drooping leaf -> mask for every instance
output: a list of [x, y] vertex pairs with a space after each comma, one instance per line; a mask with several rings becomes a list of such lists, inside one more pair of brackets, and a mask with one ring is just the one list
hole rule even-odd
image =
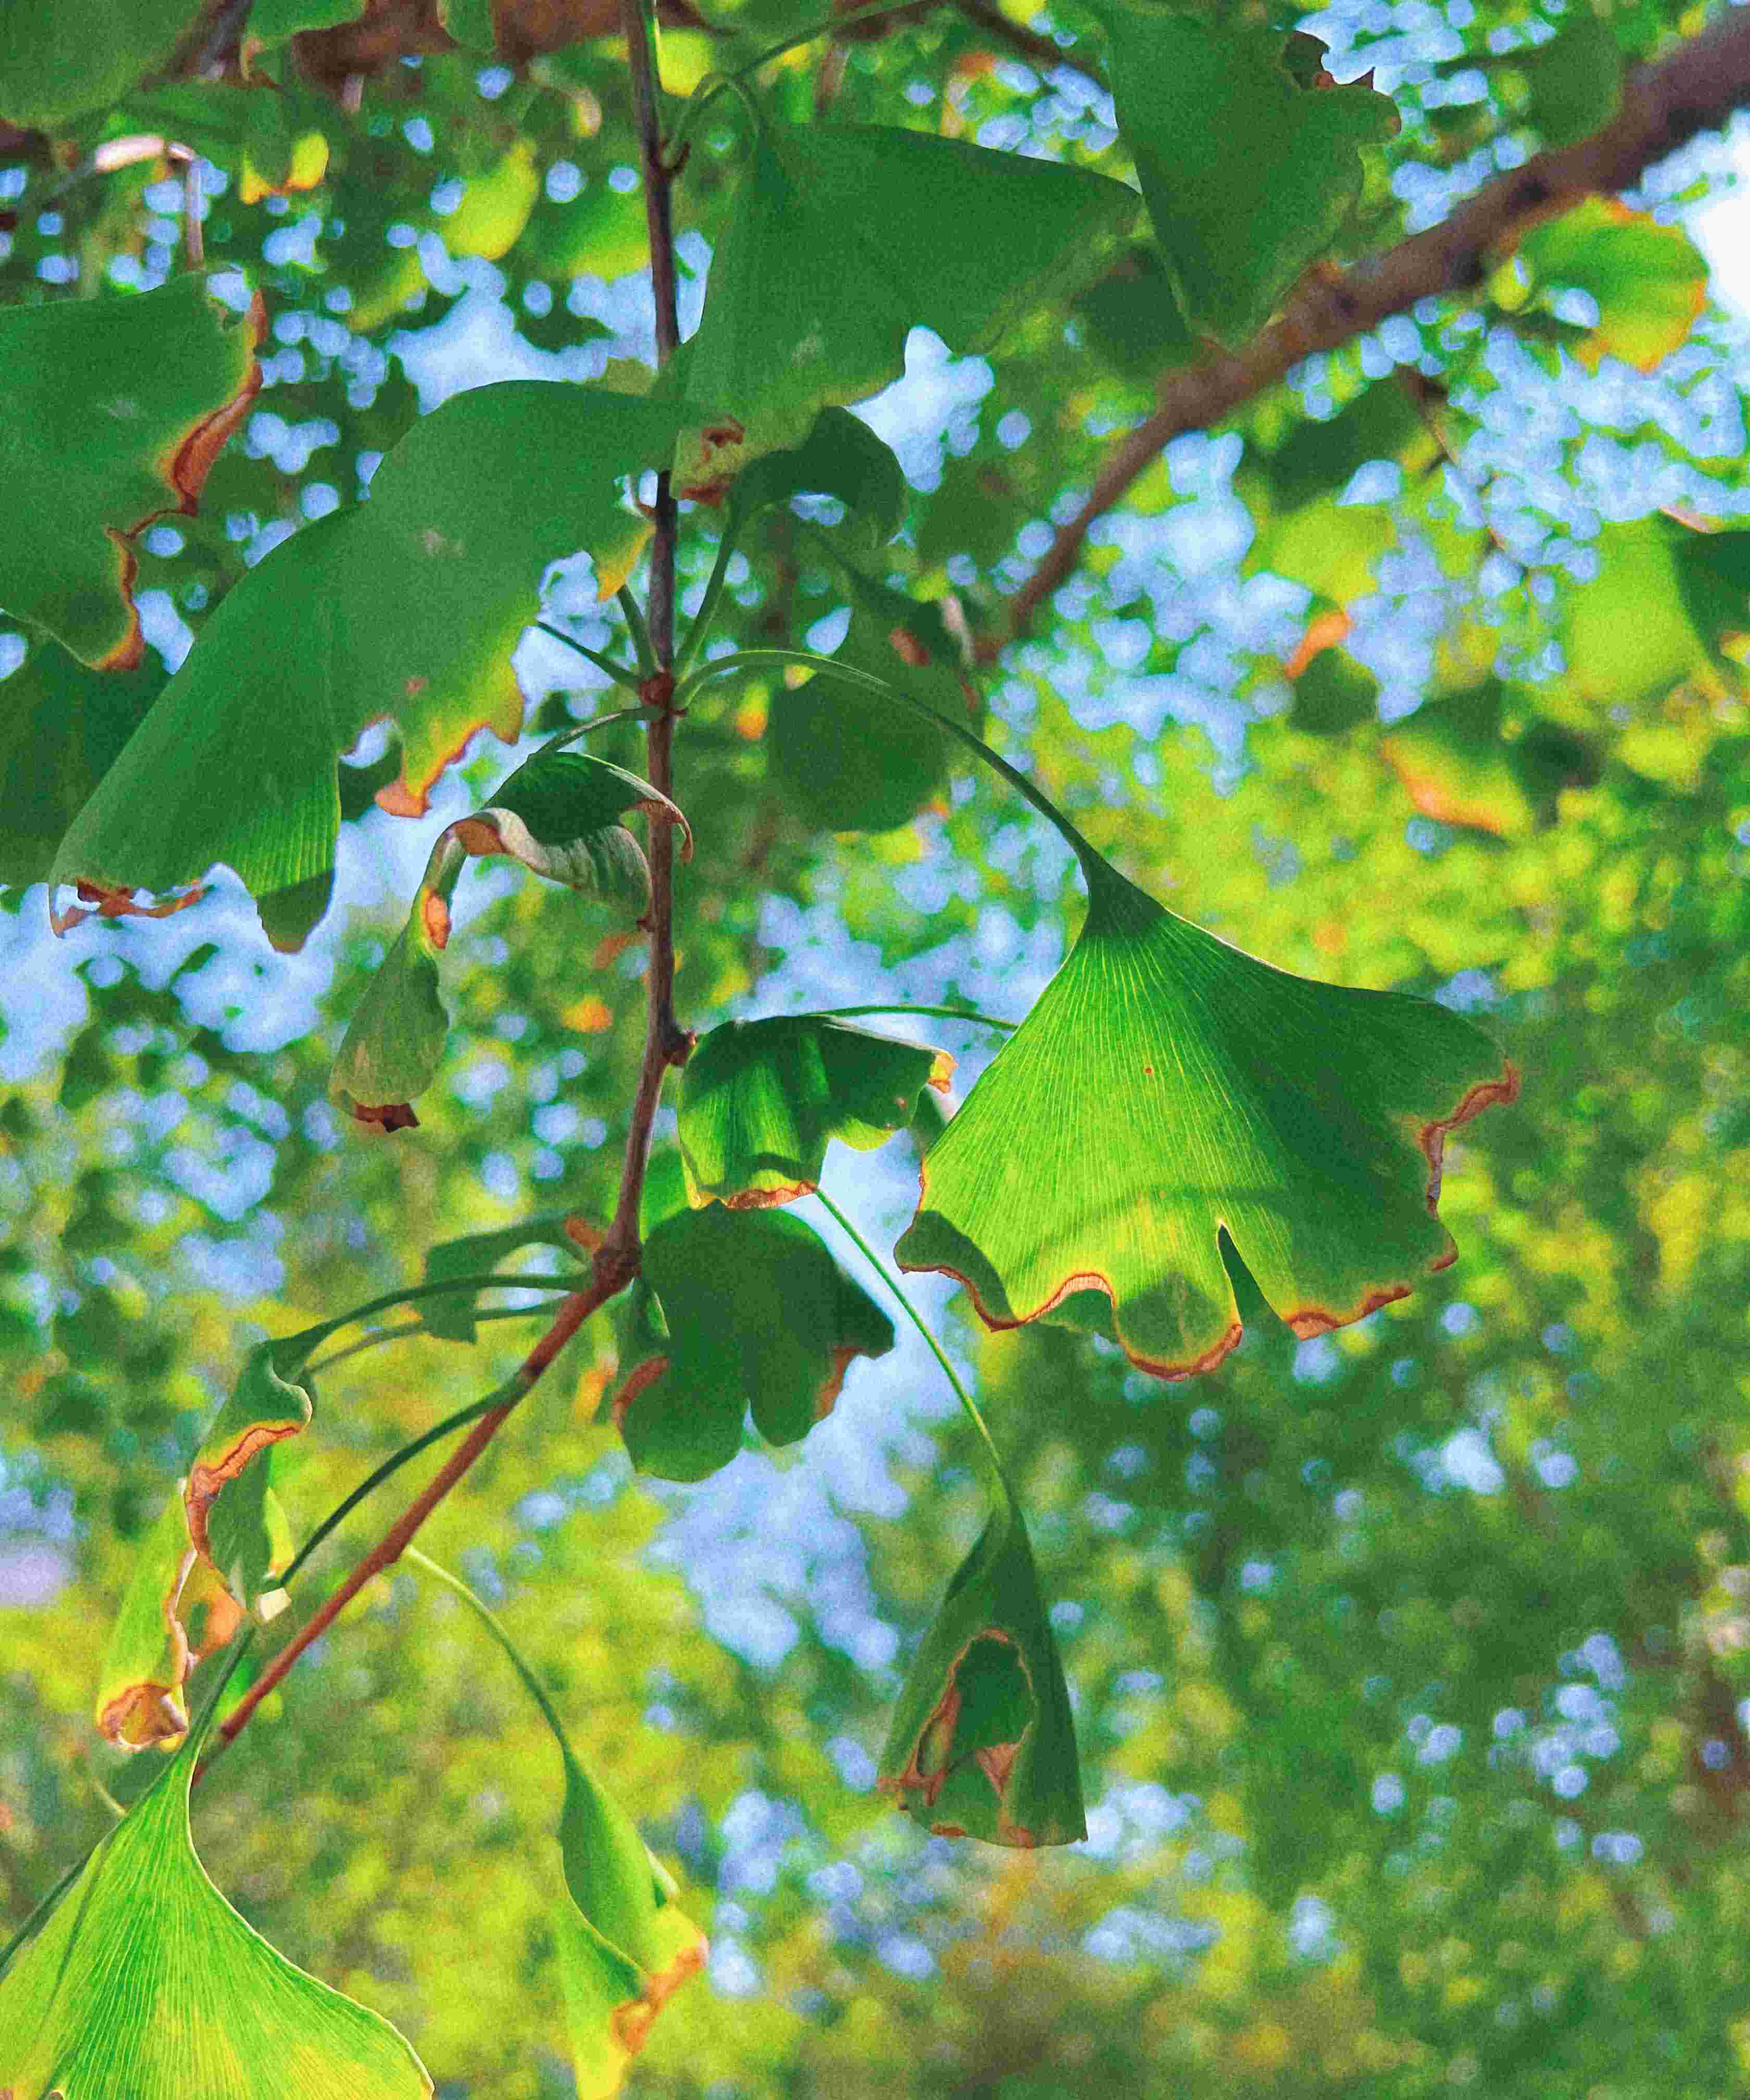
[[289, 1541], [270, 1490], [267, 1454], [274, 1445], [301, 1433], [310, 1420], [312, 1404], [308, 1386], [295, 1379], [301, 1365], [283, 1344], [269, 1342], [251, 1351], [231, 1395], [202, 1440], [187, 1477], [142, 1544], [101, 1666], [95, 1709], [98, 1728], [119, 1748], [134, 1749], [177, 1741], [188, 1725], [183, 1694], [188, 1674], [197, 1663], [226, 1643], [289, 1556]]
[[[537, 615], [544, 567], [582, 548], [591, 554], [604, 598], [623, 582], [650, 528], [619, 501], [620, 481], [671, 444], [679, 417], [672, 407], [559, 383], [508, 381], [458, 395], [422, 421], [381, 464], [368, 503], [305, 528], [240, 578], [63, 843], [53, 875], [125, 910], [133, 890], [170, 891], [223, 862], [236, 871], [262, 906], [279, 946], [298, 946], [327, 905], [338, 821], [337, 761], [369, 721], [389, 716], [401, 732], [403, 774], [378, 800], [396, 814], [419, 814], [433, 781], [482, 726], [514, 738], [523, 712], [509, 658], [521, 632]], [[531, 457], [543, 462], [537, 477], [515, 470]]]
[[0, 2093], [95, 2100], [429, 2100], [432, 2085], [411, 2047], [385, 2020], [289, 1963], [240, 1917], [207, 1877], [191, 1842], [187, 1798], [198, 1741], [194, 1734], [119, 1826], [101, 1840], [77, 1881], [0, 1982]]
[[1004, 1498], [956, 1573], [915, 1657], [896, 1705], [877, 1783], [915, 1820], [934, 1833], [1022, 1848], [1077, 1842], [1087, 1835], [1073, 1718], [1063, 1672], [1021, 1514], [1005, 1487]]
[[1394, 136], [1399, 122], [1391, 100], [1363, 86], [1299, 86], [1285, 63], [1286, 38], [1280, 33], [1212, 24], [1197, 17], [1101, 0], [1117, 121], [1134, 157], [1154, 232], [1186, 322], [1192, 331], [1236, 346], [1260, 328], [1301, 273], [1330, 247], [1361, 195], [1360, 149]]
[[194, 27], [203, 12], [202, 0], [0, 0], [0, 119], [21, 127], [55, 130], [71, 119], [105, 108], [169, 58], [179, 40]]
[[803, 443], [821, 408], [862, 399], [902, 373], [905, 338], [913, 325], [930, 327], [957, 351], [986, 349], [1034, 305], [1075, 289], [1135, 216], [1135, 194], [1107, 177], [906, 130], [819, 125], [799, 129], [763, 118], [725, 213], [700, 328], [690, 345], [690, 398], [710, 409], [682, 439], [675, 466], [682, 493], [715, 494], [758, 454]]
[[[769, 775], [787, 810], [811, 829], [879, 832], [904, 824], [944, 794], [951, 740], [945, 731], [822, 671], [800, 685], [780, 687], [771, 704], [765, 737]], [[920, 602], [852, 571], [845, 571], [853, 604], [851, 621], [834, 660], [909, 688], [940, 712], [976, 722], [981, 712], [978, 695], [963, 668], [963, 655], [938, 606]]]
[[580, 2100], [611, 2100], [667, 1997], [702, 1966], [707, 1949], [704, 1937], [674, 1902], [674, 1885], [652, 1856], [626, 1811], [588, 1775], [567, 1749], [564, 1753], [566, 1788], [559, 1838], [569, 1900], [556, 1904], [552, 1912]]
[[[567, 1212], [555, 1211], [531, 1215], [500, 1229], [461, 1236], [430, 1246], [425, 1259], [424, 1279], [432, 1283], [492, 1271], [509, 1255], [531, 1245], [553, 1247], [575, 1256], [578, 1244], [566, 1233]], [[478, 1291], [459, 1291], [421, 1301], [421, 1319], [428, 1332], [440, 1338], [471, 1344], [475, 1339]]]
[[642, 779], [606, 761], [573, 750], [548, 750], [537, 754], [494, 790], [490, 805], [453, 827], [462, 845], [474, 855], [505, 854], [536, 874], [588, 894], [629, 903], [641, 915], [649, 904], [649, 871], [642, 848], [621, 821], [633, 810], [657, 814], [682, 828], [682, 858], [690, 858], [693, 840], [685, 817], [672, 802]]
[[1576, 289], [1589, 295], [1598, 307], [1598, 320], [1574, 353], [1590, 369], [1609, 355], [1642, 371], [1651, 371], [1684, 342], [1707, 304], [1708, 276], [1707, 262], [1681, 226], [1663, 224], [1611, 199], [1591, 198], [1554, 222], [1536, 229], [1521, 243], [1520, 252], [1544, 286]]
[[60, 836], [109, 768], [162, 687], [165, 677], [154, 657], [132, 671], [91, 671], [53, 642], [40, 639], [20, 668], [0, 684], [0, 883], [20, 886], [46, 880]]
[[358, 1122], [391, 1132], [418, 1126], [410, 1102], [431, 1083], [439, 1069], [447, 1037], [448, 1016], [439, 994], [437, 957], [443, 944], [433, 939], [429, 920], [417, 902], [404, 927], [376, 970], [349, 1024], [331, 1072], [328, 1092]]
[[954, 1061], [946, 1054], [826, 1016], [804, 1015], [721, 1025], [701, 1039], [683, 1072], [678, 1134], [690, 1198], [695, 1205], [717, 1199], [732, 1208], [756, 1208], [788, 1202], [818, 1187], [830, 1137], [865, 1150], [878, 1146], [912, 1120], [919, 1096], [927, 1086], [946, 1091]]
[[[262, 377], [253, 353], [265, 321], [258, 302], [240, 315], [209, 292], [205, 278], [190, 273], [146, 294], [59, 301], [0, 311], [0, 603], [15, 617], [45, 629], [86, 665], [130, 669], [144, 648], [131, 591], [136, 564], [132, 540], [152, 522], [171, 512], [192, 513], [213, 461], [247, 410]], [[7, 50], [7, 31], [0, 22], [0, 52]]]
[[669, 1480], [700, 1480], [729, 1462], [740, 1448], [746, 1415], [770, 1444], [796, 1442], [830, 1411], [854, 1357], [884, 1355], [893, 1344], [893, 1324], [866, 1292], [842, 1271], [818, 1235], [799, 1219], [778, 1210], [734, 1211], [714, 1204], [670, 1215], [647, 1233], [641, 1277], [628, 1304], [621, 1383], [613, 1403], [614, 1418], [639, 1469]]
[[903, 474], [894, 452], [859, 418], [839, 407], [822, 409], [800, 445], [760, 455], [737, 475], [729, 498], [732, 522], [736, 532], [760, 512], [804, 493], [831, 496], [843, 504], [870, 554], [892, 539], [904, 519], [908, 493]]
[[1235, 1299], [1217, 1244], [1224, 1229], [1270, 1304], [1298, 1335], [1320, 1335], [1408, 1293], [1417, 1276], [1449, 1264], [1457, 1251], [1435, 1214], [1445, 1134], [1493, 1102], [1514, 1097], [1518, 1079], [1482, 1031], [1444, 1008], [1400, 995], [1328, 986], [1272, 968], [1170, 914], [1086, 849], [1089, 912], [1070, 956], [925, 1158], [919, 1211], [895, 1252], [902, 1268], [941, 1270], [960, 1277], [987, 1325], [1007, 1327], [1040, 1317], [1073, 1292], [1097, 1289], [1111, 1299], [1115, 1336], [1132, 1362], [1164, 1378], [1183, 1378], [1217, 1363], [1240, 1339]]

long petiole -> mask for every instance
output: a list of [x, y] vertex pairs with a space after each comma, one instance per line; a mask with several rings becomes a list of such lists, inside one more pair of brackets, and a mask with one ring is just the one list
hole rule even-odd
[[[344, 1361], [394, 1341], [432, 1332], [422, 1320], [412, 1320], [396, 1326], [375, 1330], [362, 1338], [303, 1366], [304, 1373], [311, 1375], [326, 1370]], [[472, 1316], [475, 1323], [542, 1317], [551, 1308], [544, 1303], [527, 1307], [477, 1309]], [[549, 1285], [531, 1279], [530, 1288], [565, 1295], [568, 1286], [556, 1282]]]
[[[430, 1297], [485, 1289], [575, 1289], [575, 1285], [541, 1277], [514, 1273], [486, 1273], [403, 1286], [364, 1302], [334, 1317], [279, 1340], [274, 1346], [299, 1362], [341, 1329], [407, 1304]], [[303, 1357], [294, 1355], [298, 1345], [302, 1345]]]
[[854, 1244], [922, 1336], [938, 1362], [983, 1443], [1003, 1495], [1013, 1503], [1001, 1458], [985, 1421], [934, 1334], [915, 1308], [898, 1280], [838, 1205], [818, 1185], [813, 1193]]
[[742, 81], [790, 51], [858, 23], [889, 15], [934, 11], [930, 7], [920, 11], [917, 0], [874, 0], [874, 3], [847, 11], [830, 15], [792, 33], [737, 68], [731, 77]]
[[677, 679], [685, 677], [708, 637], [717, 606], [725, 585], [727, 571], [735, 549], [735, 535], [728, 522], [719, 540], [716, 558], [700, 606], [676, 653], [675, 671]]
[[637, 692], [641, 682], [639, 673], [632, 667], [623, 665], [582, 643], [560, 629], [544, 621], [538, 620], [533, 624], [538, 631], [560, 642], [588, 661], [625, 690]]
[[646, 679], [655, 673], [658, 666], [643, 609], [628, 586], [623, 585], [616, 595], [631, 634], [641, 676]]
[[558, 1714], [529, 1665], [499, 1620], [469, 1585], [410, 1545], [401, 1557], [453, 1592], [473, 1610], [505, 1654], [547, 1722], [566, 1758], [574, 1755]]
[[877, 1003], [819, 1010], [816, 1017], [846, 1018], [886, 1015], [944, 1018], [1011, 1031], [1020, 1024], [968, 1008], [930, 1004], [880, 1004]]

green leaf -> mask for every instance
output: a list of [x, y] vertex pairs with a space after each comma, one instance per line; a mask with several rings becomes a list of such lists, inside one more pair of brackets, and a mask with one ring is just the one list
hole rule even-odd
[[421, 421], [381, 464], [368, 504], [306, 528], [241, 577], [208, 622], [193, 650], [63, 842], [53, 879], [85, 885], [117, 911], [129, 909], [135, 889], [161, 893], [198, 879], [220, 861], [234, 868], [273, 920], [277, 946], [298, 946], [325, 908], [338, 823], [337, 760], [368, 722], [388, 716], [401, 731], [403, 777], [377, 799], [395, 814], [420, 814], [436, 777], [482, 726], [509, 739], [518, 733], [523, 704], [509, 663], [518, 636], [538, 615], [543, 568], [582, 548], [592, 554], [602, 598], [619, 589], [648, 534], [647, 521], [621, 505], [619, 483], [671, 444], [679, 418], [674, 408], [560, 383], [509, 381], [459, 395]]
[[193, 1736], [120, 1825], [102, 1840], [69, 1890], [0, 1983], [0, 2091], [33, 2100], [52, 2093], [75, 2100], [280, 2100], [293, 2090], [304, 2100], [427, 2100], [432, 2085], [410, 2047], [386, 2021], [289, 1964], [238, 1915], [208, 1878], [192, 1845], [187, 1802], [198, 1740]]
[[1428, 700], [1411, 716], [1397, 722], [1381, 741], [1381, 752], [1418, 810], [1437, 821], [1510, 839], [1523, 839], [1554, 818], [1558, 793], [1567, 786], [1589, 784], [1598, 778], [1597, 761], [1586, 743], [1555, 722], [1533, 720], [1510, 739], [1502, 733], [1509, 689], [1492, 677], [1474, 686]]
[[649, 871], [642, 848], [620, 820], [633, 810], [659, 815], [683, 830], [682, 858], [691, 856], [692, 837], [685, 817], [672, 801], [642, 779], [605, 760], [563, 749], [542, 751], [499, 785], [487, 808], [452, 828], [470, 854], [509, 856], [541, 876], [584, 893], [630, 904], [641, 915], [650, 901]]
[[272, 1341], [251, 1351], [231, 1393], [204, 1437], [187, 1475], [142, 1545], [100, 1668], [96, 1725], [119, 1748], [134, 1749], [176, 1741], [188, 1726], [183, 1692], [195, 1665], [229, 1642], [247, 1611], [258, 1605], [271, 1577], [290, 1559], [289, 1538], [270, 1490], [267, 1454], [276, 1443], [302, 1433], [311, 1417], [309, 1387], [286, 1375], [301, 1368], [301, 1356]]
[[1072, 309], [1082, 323], [1091, 346], [1123, 376], [1147, 385], [1164, 373], [1196, 362], [1202, 350], [1185, 324], [1163, 262], [1153, 249], [1139, 247], [1131, 251], [1111, 272], [1076, 297]]
[[[424, 1280], [436, 1284], [452, 1277], [473, 1276], [492, 1271], [509, 1255], [530, 1246], [551, 1246], [575, 1257], [578, 1244], [565, 1231], [569, 1213], [555, 1211], [531, 1215], [499, 1229], [461, 1236], [430, 1246], [425, 1259]], [[434, 1336], [471, 1344], [476, 1339], [475, 1314], [479, 1293], [472, 1290], [421, 1301], [421, 1318], [425, 1329]]]
[[1750, 630], [1750, 532], [1700, 532], [1664, 515], [1606, 525], [1593, 545], [1596, 572], [1565, 593], [1561, 636], [1567, 674], [1544, 696], [1548, 705], [1582, 728], [1603, 725], [1611, 711], [1661, 695], [1685, 680], [1717, 688], [1721, 682], [1721, 638]]
[[1109, 30], [1109, 60], [1118, 124], [1134, 157], [1155, 234], [1186, 322], [1192, 331], [1236, 346], [1258, 330], [1303, 271], [1332, 245], [1362, 193], [1361, 148], [1390, 139], [1399, 126], [1391, 100], [1363, 86], [1298, 86], [1284, 62], [1286, 41], [1281, 33], [1215, 25], [1189, 15], [1144, 11], [1105, 0], [1098, 10]]
[[1685, 342], [1707, 304], [1708, 280], [1708, 263], [1681, 226], [1663, 224], [1611, 199], [1592, 198], [1526, 237], [1519, 251], [1543, 286], [1575, 288], [1590, 295], [1598, 308], [1598, 321], [1574, 352], [1582, 364], [1594, 370], [1607, 355], [1643, 372], [1651, 371]]
[[799, 129], [763, 118], [725, 213], [699, 330], [690, 345], [690, 395], [711, 413], [682, 438], [675, 466], [682, 494], [712, 495], [759, 454], [802, 443], [821, 408], [861, 399], [902, 373], [905, 338], [912, 325], [928, 326], [959, 352], [988, 349], [1033, 306], [1074, 289], [1135, 217], [1135, 196], [1122, 185], [1093, 174], [906, 130], [818, 125]]
[[[770, 705], [765, 739], [769, 776], [787, 810], [809, 828], [875, 832], [905, 824], [945, 793], [951, 742], [946, 733], [911, 712], [891, 707], [822, 670], [800, 685], [779, 686]], [[853, 617], [834, 660], [910, 689], [938, 711], [977, 721], [981, 711], [977, 693], [962, 668], [962, 654], [938, 606], [920, 602], [848, 570]]]
[[822, 1015], [724, 1023], [702, 1039], [684, 1070], [677, 1132], [690, 1200], [696, 1205], [717, 1199], [732, 1208], [756, 1208], [788, 1202], [818, 1187], [829, 1139], [835, 1137], [860, 1149], [873, 1149], [911, 1122], [920, 1092], [928, 1085], [946, 1092], [954, 1061], [946, 1054]]
[[364, 14], [368, 0], [253, 0], [247, 23], [247, 43], [256, 47], [271, 47], [302, 33], [337, 27], [355, 21]]
[[163, 687], [164, 675], [154, 657], [132, 672], [90, 670], [51, 642], [40, 641], [18, 669], [0, 683], [0, 884], [21, 886], [46, 880], [60, 838]]
[[1003, 1502], [956, 1573], [913, 1661], [898, 1698], [877, 1782], [917, 1821], [938, 1835], [970, 1836], [997, 1844], [1024, 1848], [1077, 1842], [1087, 1835], [1073, 1718], [1060, 1657], [1040, 1589], [1023, 1518], [1005, 1484]]
[[866, 1292], [844, 1273], [814, 1231], [786, 1211], [734, 1211], [716, 1204], [670, 1215], [648, 1233], [641, 1278], [629, 1304], [623, 1379], [612, 1411], [636, 1467], [663, 1479], [701, 1480], [730, 1461], [741, 1447], [744, 1417], [774, 1445], [795, 1443], [830, 1411], [854, 1357], [884, 1355], [893, 1343], [893, 1324]]
[[903, 522], [907, 502], [906, 484], [897, 457], [862, 420], [843, 408], [830, 406], [822, 409], [800, 446], [761, 455], [736, 477], [729, 497], [732, 525], [737, 534], [757, 514], [804, 493], [827, 495], [844, 503], [871, 554], [893, 538]]
[[1531, 49], [1501, 54], [1497, 62], [1510, 64], [1525, 75], [1532, 117], [1547, 146], [1557, 148], [1574, 143], [1605, 127], [1620, 108], [1624, 68], [1623, 51], [1609, 25], [1588, 8], [1582, 7], [1552, 40]]
[[201, 0], [0, 0], [0, 118], [20, 127], [54, 131], [72, 119], [105, 107], [165, 62], [205, 12]]
[[1316, 735], [1338, 735], [1377, 719], [1378, 680], [1341, 647], [1328, 646], [1319, 650], [1293, 682], [1294, 699], [1290, 718], [1296, 728]]
[[448, 1017], [439, 995], [437, 955], [447, 944], [450, 929], [449, 900], [466, 853], [451, 827], [439, 836], [405, 926], [376, 970], [352, 1017], [331, 1071], [328, 1092], [360, 1123], [391, 1132], [418, 1126], [410, 1101], [434, 1080], [447, 1042]]
[[1073, 1291], [1097, 1288], [1113, 1301], [1115, 1336], [1132, 1362], [1164, 1378], [1183, 1378], [1216, 1364], [1240, 1339], [1235, 1299], [1217, 1244], [1224, 1228], [1268, 1302], [1298, 1335], [1320, 1335], [1407, 1294], [1417, 1275], [1448, 1264], [1456, 1251], [1434, 1212], [1446, 1132], [1495, 1101], [1514, 1098], [1518, 1079], [1481, 1030], [1444, 1008], [1404, 995], [1329, 986], [1274, 969], [1170, 914], [1086, 849], [1088, 915], [1069, 959], [926, 1157], [919, 1211], [895, 1252], [902, 1268], [946, 1270], [965, 1282], [985, 1322], [1002, 1328], [1038, 1318]]
[[667, 1997], [703, 1965], [705, 1938], [673, 1901], [673, 1884], [650, 1855], [629, 1815], [564, 1749], [566, 1788], [559, 1838], [569, 1900], [554, 1904], [553, 1914], [580, 2100], [611, 2100]]
[[[258, 302], [240, 316], [212, 294], [202, 276], [187, 274], [148, 293], [59, 301], [0, 312], [0, 477], [7, 493], [0, 513], [0, 602], [15, 617], [45, 629], [86, 665], [130, 669], [144, 648], [131, 592], [136, 563], [132, 540], [155, 519], [173, 512], [192, 514], [212, 462], [248, 409], [261, 380], [253, 353], [264, 321]], [[56, 10], [26, 10], [45, 19]]]

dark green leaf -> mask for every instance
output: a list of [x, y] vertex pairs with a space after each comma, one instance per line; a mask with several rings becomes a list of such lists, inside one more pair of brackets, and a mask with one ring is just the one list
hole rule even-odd
[[827, 495], [843, 502], [871, 553], [893, 538], [903, 521], [908, 497], [903, 473], [893, 452], [861, 419], [837, 406], [822, 409], [804, 440], [796, 448], [762, 454], [735, 478], [729, 501], [736, 531], [762, 511], [802, 494]]
[[0, 118], [19, 126], [55, 130], [73, 118], [105, 108], [165, 61], [203, 15], [202, 0], [0, 0]]

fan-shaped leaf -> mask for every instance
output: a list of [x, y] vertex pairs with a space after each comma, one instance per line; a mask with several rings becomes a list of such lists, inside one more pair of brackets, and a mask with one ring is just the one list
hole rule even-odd
[[[0, 312], [0, 602], [15, 616], [46, 629], [85, 664], [112, 669], [135, 666], [144, 647], [131, 592], [136, 563], [131, 540], [154, 519], [171, 512], [193, 513], [210, 466], [261, 385], [253, 352], [265, 320], [258, 302], [240, 315], [211, 293], [204, 278], [191, 274], [145, 294], [55, 302]], [[57, 11], [25, 7], [18, 11], [45, 20]], [[0, 17], [0, 53], [8, 53], [9, 35]]]
[[202, 0], [0, 0], [0, 118], [22, 127], [54, 130], [71, 119], [107, 107], [170, 57], [180, 38], [194, 27], [203, 12]]
[[736, 477], [729, 501], [736, 529], [760, 512], [802, 494], [828, 495], [843, 503], [872, 552], [892, 539], [904, 519], [907, 492], [903, 474], [894, 452], [861, 419], [840, 407], [822, 408], [802, 443], [792, 448], [762, 454]]
[[818, 1236], [798, 1219], [780, 1211], [735, 1211], [715, 1204], [668, 1216], [647, 1234], [641, 1279], [628, 1304], [622, 1380], [612, 1410], [635, 1465], [662, 1478], [697, 1481], [728, 1463], [741, 1447], [743, 1419], [750, 1411], [759, 1433], [775, 1445], [796, 1442], [830, 1411], [853, 1357], [884, 1355], [893, 1345], [893, 1324], [864, 1290], [841, 1270]]
[[46, 879], [61, 836], [109, 768], [163, 686], [164, 677], [154, 656], [131, 672], [90, 670], [56, 645], [42, 638], [20, 667], [0, 684], [0, 881], [21, 886]]
[[790, 1202], [818, 1186], [830, 1137], [866, 1150], [878, 1146], [911, 1121], [919, 1093], [928, 1085], [946, 1092], [954, 1061], [946, 1054], [824, 1016], [805, 1015], [721, 1025], [702, 1039], [684, 1070], [678, 1133], [690, 1197], [695, 1204], [716, 1199], [733, 1208], [762, 1207]]
[[1491, 1103], [1514, 1097], [1517, 1078], [1481, 1030], [1444, 1008], [1403, 995], [1324, 986], [1271, 968], [1168, 913], [1086, 849], [1089, 913], [1069, 958], [925, 1158], [919, 1211], [896, 1251], [902, 1268], [946, 1270], [966, 1282], [986, 1324], [1006, 1327], [1037, 1318], [1075, 1291], [1096, 1288], [1112, 1300], [1115, 1335], [1132, 1361], [1164, 1377], [1183, 1378], [1218, 1362], [1240, 1338], [1235, 1299], [1217, 1245], [1224, 1228], [1269, 1304], [1302, 1336], [1326, 1332], [1408, 1292], [1415, 1277], [1455, 1258], [1435, 1211], [1445, 1134]]
[[121, 1824], [99, 1843], [74, 1884], [0, 1982], [0, 2092], [31, 2100], [280, 2100], [293, 2091], [303, 2100], [429, 2100], [432, 2085], [410, 2047], [386, 2021], [291, 1965], [245, 1923], [209, 1880], [192, 1847], [187, 1795], [198, 1745], [194, 1734]]
[[[568, 1212], [557, 1211], [532, 1215], [501, 1229], [461, 1236], [430, 1246], [425, 1256], [424, 1273], [426, 1282], [440, 1284], [451, 1277], [472, 1277], [493, 1270], [505, 1257], [530, 1246], [549, 1246], [575, 1255], [578, 1243], [566, 1232]], [[467, 1290], [421, 1301], [421, 1318], [425, 1329], [434, 1336], [471, 1344], [476, 1338], [475, 1313], [479, 1290]]]
[[1612, 199], [1592, 198], [1526, 237], [1520, 251], [1545, 286], [1577, 289], [1590, 295], [1598, 307], [1598, 322], [1574, 353], [1593, 370], [1607, 355], [1643, 371], [1650, 371], [1683, 344], [1707, 304], [1708, 279], [1708, 262], [1681, 226], [1664, 224]]
[[682, 493], [719, 495], [747, 461], [776, 448], [801, 444], [821, 408], [862, 399], [902, 373], [905, 337], [914, 324], [930, 327], [959, 351], [987, 348], [1032, 306], [1075, 286], [1097, 270], [1111, 242], [1135, 221], [1136, 198], [1125, 186], [1091, 173], [906, 130], [817, 125], [801, 129], [763, 119], [725, 214], [699, 331], [690, 344], [690, 396], [712, 409], [682, 439], [675, 465]]

